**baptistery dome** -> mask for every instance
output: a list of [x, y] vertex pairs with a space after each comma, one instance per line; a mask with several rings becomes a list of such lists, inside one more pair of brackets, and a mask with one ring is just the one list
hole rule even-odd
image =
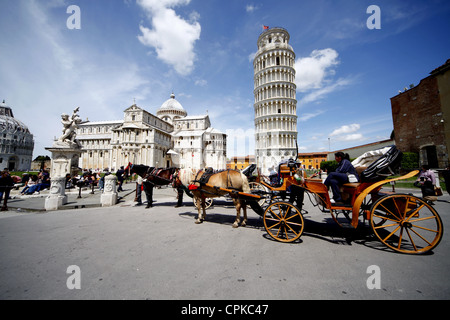
[[7, 169], [14, 171], [25, 171], [30, 170], [34, 146], [33, 136], [30, 132], [27, 126], [20, 121], [14, 118], [13, 111], [4, 101], [0, 105], [0, 170]]
[[174, 120], [186, 117], [187, 113], [181, 104], [175, 99], [175, 96], [172, 92], [172, 94], [168, 100], [163, 103], [157, 112], [157, 116], [163, 120], [168, 122], [172, 124]]

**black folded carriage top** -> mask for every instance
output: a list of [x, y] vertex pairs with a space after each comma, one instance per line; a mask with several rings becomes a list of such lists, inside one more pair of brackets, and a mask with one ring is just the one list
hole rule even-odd
[[393, 175], [395, 170], [399, 168], [403, 157], [403, 153], [394, 146], [392, 146], [391, 149], [377, 160], [371, 164], [360, 174], [360, 182], [374, 182], [382, 180], [391, 175]]

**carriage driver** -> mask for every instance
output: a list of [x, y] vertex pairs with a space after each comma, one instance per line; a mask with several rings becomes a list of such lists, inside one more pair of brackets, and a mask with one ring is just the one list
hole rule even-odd
[[335, 155], [335, 159], [338, 163], [338, 167], [335, 171], [330, 173], [324, 183], [327, 187], [331, 187], [333, 195], [333, 199], [331, 199], [331, 203], [342, 204], [342, 200], [340, 190], [340, 186], [344, 184], [349, 182], [348, 174], [353, 174], [359, 182], [359, 178], [355, 169], [351, 163], [349, 159], [349, 155], [342, 152], [336, 152]]

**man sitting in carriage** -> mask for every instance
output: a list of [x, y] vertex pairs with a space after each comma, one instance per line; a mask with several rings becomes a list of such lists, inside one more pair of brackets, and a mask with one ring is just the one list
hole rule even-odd
[[335, 172], [331, 172], [328, 176], [324, 183], [327, 187], [331, 187], [333, 195], [332, 203], [342, 203], [342, 199], [340, 190], [340, 186], [344, 184], [349, 182], [349, 175], [353, 175], [357, 181], [354, 182], [360, 181], [356, 170], [353, 166], [349, 159], [349, 155], [342, 152], [336, 152], [335, 155], [335, 159], [339, 164]]

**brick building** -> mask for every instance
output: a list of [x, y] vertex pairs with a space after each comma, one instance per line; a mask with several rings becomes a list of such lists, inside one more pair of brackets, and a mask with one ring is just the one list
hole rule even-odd
[[432, 71], [428, 77], [421, 80], [420, 84], [405, 91], [400, 93], [391, 99], [392, 113], [396, 144], [398, 148], [404, 152], [415, 152], [420, 154], [420, 165], [427, 164], [434, 168], [445, 168], [449, 163], [450, 129], [450, 58], [445, 64]]

